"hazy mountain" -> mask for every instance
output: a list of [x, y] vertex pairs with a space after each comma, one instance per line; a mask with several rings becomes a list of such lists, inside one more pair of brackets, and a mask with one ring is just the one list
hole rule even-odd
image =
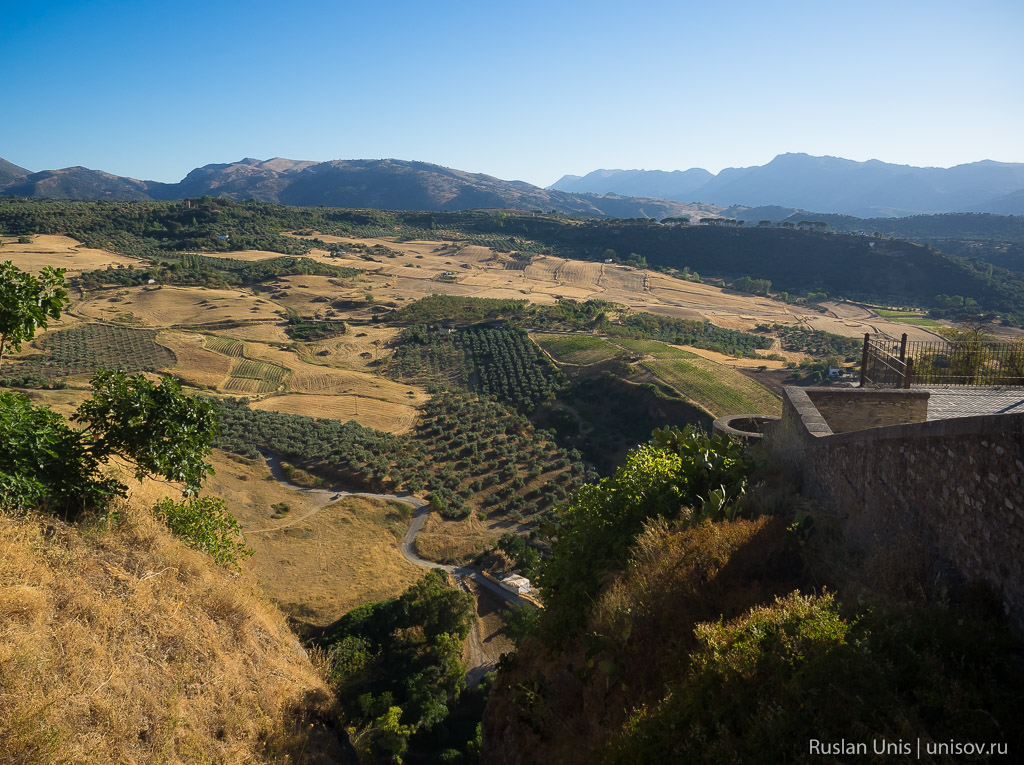
[[[995, 162], [988, 160], [947, 168], [924, 168], [892, 164], [875, 160], [860, 162], [833, 157], [816, 157], [805, 154], [782, 154], [763, 166], [724, 169], [716, 175], [707, 174], [706, 182], [698, 187], [687, 185], [676, 191], [666, 184], [675, 174], [658, 171], [598, 171], [583, 177], [566, 176], [550, 188], [579, 190], [581, 184], [598, 186], [605, 192], [695, 200], [726, 206], [781, 206], [868, 217], [963, 211], [1007, 213], [1022, 211], [1022, 200], [1014, 193], [1024, 189], [1024, 164]], [[693, 182], [703, 171], [689, 170], [679, 175]]]
[[0, 157], [0, 187], [10, 183], [14, 180], [28, 175], [30, 171], [14, 164]]
[[1024, 189], [1018, 190], [989, 201], [971, 210], [978, 212], [988, 212], [997, 214], [1019, 216], [1024, 216]]
[[565, 175], [549, 188], [570, 192], [652, 197], [680, 201], [690, 201], [694, 199], [693, 193], [708, 183], [714, 176], [706, 170], [699, 168], [694, 168], [685, 171], [605, 170], [593, 171], [585, 176]]
[[15, 179], [2, 187], [0, 193], [7, 195], [68, 199], [148, 200], [153, 198], [149, 192], [151, 187], [163, 185], [114, 175], [101, 171], [76, 166], [57, 170], [46, 170]]
[[600, 217], [663, 217], [713, 213], [716, 208], [631, 196], [606, 196], [550, 191], [519, 181], [509, 181], [420, 162], [397, 160], [339, 160], [321, 163], [277, 158], [265, 161], [249, 158], [234, 163], [205, 165], [190, 172], [181, 182], [171, 184], [125, 178], [81, 167], [35, 173], [0, 183], [0, 194], [69, 199], [168, 200], [209, 195], [240, 201], [250, 199], [304, 206], [317, 205], [402, 210], [460, 210], [482, 208], [534, 209]]

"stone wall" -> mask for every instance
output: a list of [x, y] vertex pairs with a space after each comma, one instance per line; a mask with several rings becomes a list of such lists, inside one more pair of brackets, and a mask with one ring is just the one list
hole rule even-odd
[[806, 392], [814, 405], [834, 433], [842, 433], [884, 426], [917, 422], [923, 422], [927, 419], [928, 391], [919, 390], [840, 388], [808, 388]]
[[848, 539], [866, 552], [887, 552], [895, 557], [901, 554], [900, 546], [910, 539], [920, 546], [933, 564], [954, 569], [965, 581], [986, 581], [1001, 597], [1008, 615], [1018, 628], [1024, 628], [1024, 415], [990, 415], [879, 427], [861, 431], [834, 434], [805, 391], [787, 387], [781, 421], [766, 434], [765, 443], [802, 475], [804, 493], [819, 502], [839, 523]]

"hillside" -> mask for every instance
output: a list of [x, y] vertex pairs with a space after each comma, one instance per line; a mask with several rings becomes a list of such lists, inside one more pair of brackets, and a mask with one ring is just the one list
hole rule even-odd
[[28, 175], [30, 171], [14, 164], [0, 157], [0, 188], [12, 182], [17, 179]]
[[[772, 281], [772, 289], [803, 295], [807, 293], [933, 307], [937, 295], [957, 295], [975, 301], [980, 311], [1011, 316], [1021, 313], [1024, 275], [982, 261], [956, 257], [908, 241], [780, 228], [658, 225], [649, 220], [582, 220], [552, 215], [484, 211], [426, 212], [352, 210], [207, 200], [199, 203], [143, 203], [123, 208], [88, 202], [35, 201], [0, 197], [0, 225], [9, 233], [69, 233], [86, 245], [149, 258], [166, 258], [169, 253], [268, 250], [300, 256], [320, 246], [338, 248], [341, 243], [284, 235], [299, 229], [335, 236], [384, 236], [437, 241], [457, 239], [463, 245], [484, 245], [503, 255], [514, 253], [524, 268], [534, 257], [551, 256], [602, 263], [606, 259], [628, 261], [634, 253], [651, 265], [731, 280], [745, 276]], [[335, 275], [336, 266], [363, 268], [377, 259], [331, 257], [321, 261], [323, 276]], [[242, 262], [233, 265], [232, 284], [266, 276], [265, 268]], [[524, 275], [498, 261], [489, 261], [504, 273], [509, 288]], [[393, 278], [404, 281], [417, 275], [412, 270], [394, 272]], [[472, 280], [459, 294], [471, 294], [484, 285]], [[599, 291], [608, 289], [603, 276], [594, 273], [594, 285]], [[292, 274], [313, 265], [289, 261]], [[631, 283], [628, 294], [643, 295], [642, 284]], [[438, 291], [436, 280], [416, 288]], [[669, 300], [683, 310], [687, 303]]]
[[19, 518], [0, 515], [0, 732], [0, 762], [174, 762], [350, 762], [329, 689], [279, 612], [268, 604], [249, 577], [237, 578], [178, 541], [146, 511], [128, 504], [117, 507], [116, 522], [95, 522], [79, 527], [34, 514]]
[[866, 217], [895, 216], [924, 213], [967, 211], [1019, 214], [1022, 210], [1019, 193], [1024, 187], [1024, 164], [981, 161], [948, 168], [915, 167], [872, 160], [863, 163], [835, 157], [791, 153], [779, 155], [763, 166], [724, 169], [715, 176], [697, 167], [683, 172], [627, 170], [598, 170], [583, 177], [567, 175], [548, 188], [570, 191], [659, 196], [675, 200], [694, 200], [726, 206], [737, 205], [751, 206], [776, 205]]
[[426, 163], [391, 159], [373, 160], [338, 160], [318, 163], [277, 158], [265, 161], [247, 158], [238, 162], [207, 165], [192, 171], [179, 183], [164, 183], [132, 179], [82, 167], [17, 174], [17, 166], [6, 176], [0, 167], [0, 195], [75, 200], [172, 200], [209, 195], [241, 201], [250, 199], [301, 206], [326, 206], [403, 210], [458, 210], [482, 208], [503, 208], [551, 211], [593, 217], [648, 217], [657, 219], [690, 214], [713, 214], [714, 207], [684, 204], [667, 200], [548, 191], [521, 181], [506, 181], [486, 175], [461, 171]]

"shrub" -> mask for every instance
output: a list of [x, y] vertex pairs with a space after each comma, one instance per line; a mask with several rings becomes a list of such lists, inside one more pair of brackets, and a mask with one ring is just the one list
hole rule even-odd
[[178, 503], [169, 498], [161, 499], [154, 508], [154, 513], [172, 532], [194, 548], [210, 554], [217, 563], [238, 570], [240, 561], [250, 556], [253, 551], [245, 546], [244, 541], [237, 541], [241, 536], [240, 526], [227, 510], [223, 499], [216, 497], [194, 497]]

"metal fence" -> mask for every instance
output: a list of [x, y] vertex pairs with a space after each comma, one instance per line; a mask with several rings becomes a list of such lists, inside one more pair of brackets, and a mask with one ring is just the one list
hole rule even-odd
[[861, 374], [861, 386], [872, 386], [908, 388], [912, 385], [925, 386], [1024, 386], [1024, 339], [1008, 342], [966, 339], [943, 341], [908, 341], [905, 333], [899, 341], [879, 336], [865, 335]]

